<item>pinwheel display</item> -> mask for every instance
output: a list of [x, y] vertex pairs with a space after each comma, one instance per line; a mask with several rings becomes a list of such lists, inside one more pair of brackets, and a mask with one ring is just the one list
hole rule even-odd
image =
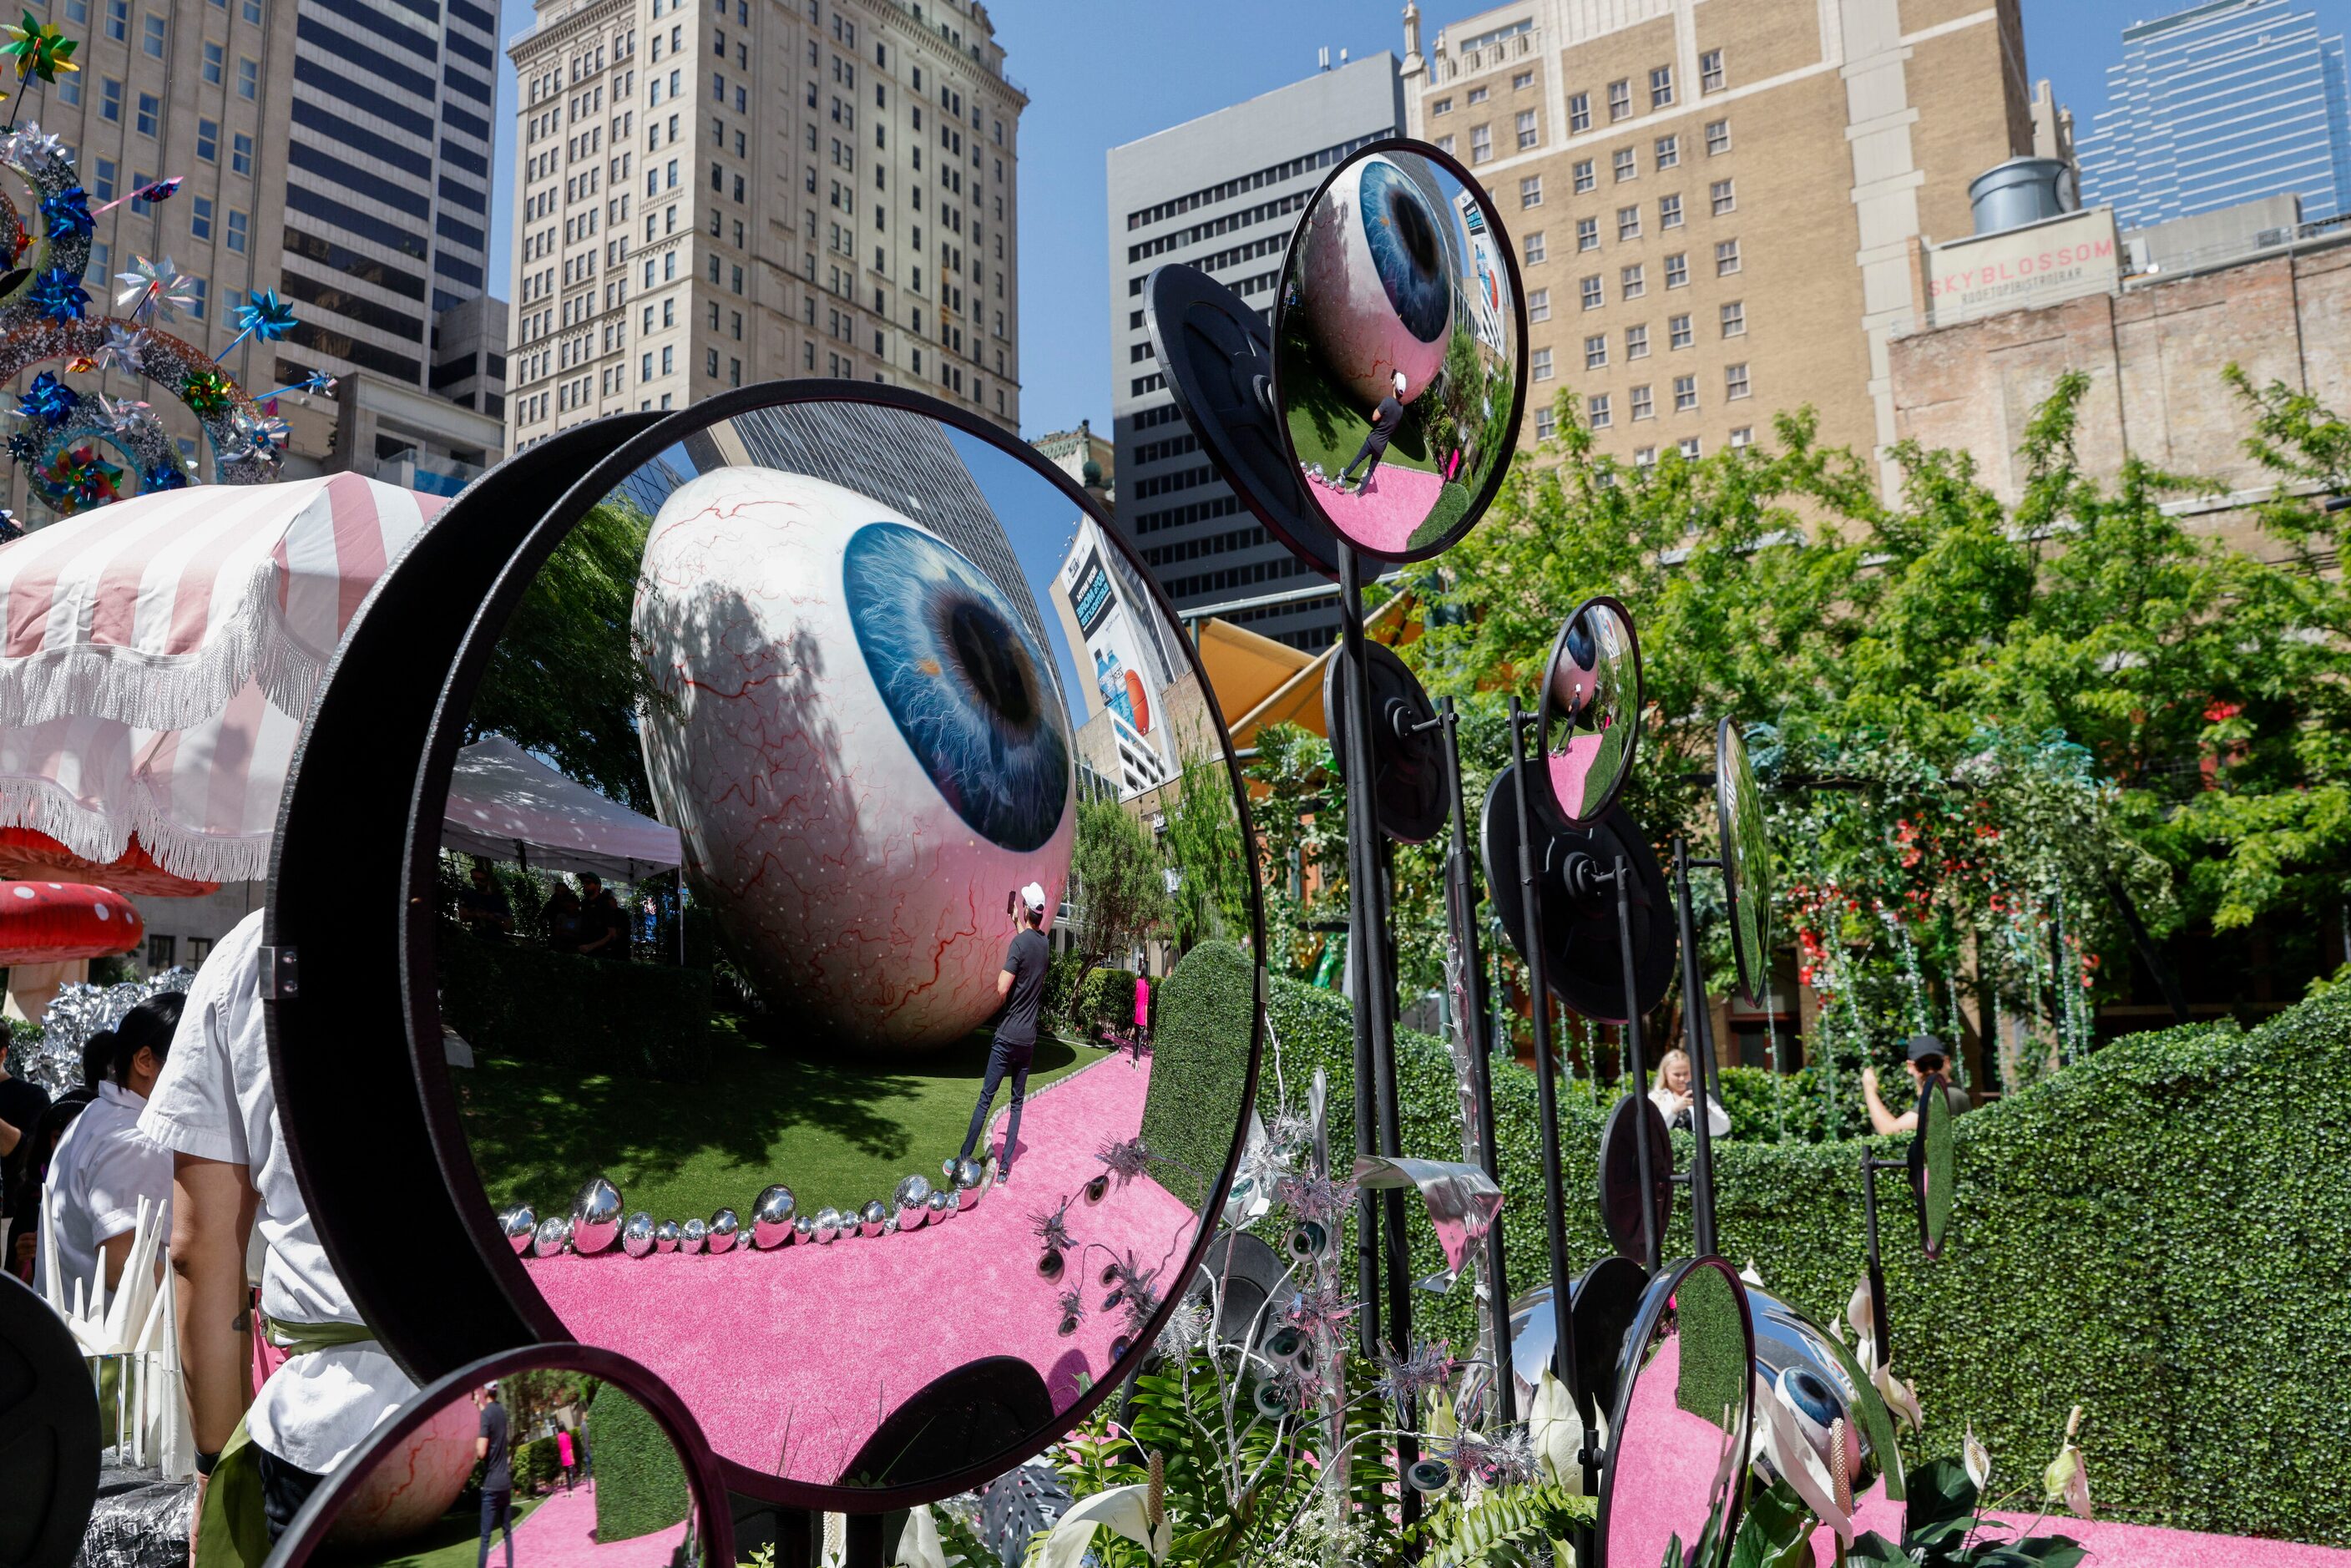
[[21, 24], [5, 27], [8, 42], [0, 45], [0, 56], [13, 57], [19, 80], [33, 78], [54, 83], [58, 73], [79, 70], [72, 59], [78, 42], [65, 37], [60, 27], [41, 22], [28, 10], [25, 11]]

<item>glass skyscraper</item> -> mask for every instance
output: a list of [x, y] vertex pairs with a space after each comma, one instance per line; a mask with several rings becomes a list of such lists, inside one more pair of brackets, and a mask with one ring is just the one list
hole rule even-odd
[[2301, 195], [2305, 222], [2351, 212], [2351, 107], [2347, 107], [2343, 37], [2323, 34], [2314, 7], [2291, 0], [2215, 0], [2124, 29], [2124, 59], [2108, 69], [2109, 102], [2077, 145], [2085, 204], [2113, 205], [2120, 227], [2133, 229], [2289, 192]]

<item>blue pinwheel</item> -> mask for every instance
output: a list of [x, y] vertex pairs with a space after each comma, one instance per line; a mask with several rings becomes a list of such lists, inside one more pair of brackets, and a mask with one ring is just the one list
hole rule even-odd
[[94, 225], [85, 190], [79, 184], [71, 184], [44, 195], [41, 204], [47, 236], [53, 240], [77, 235], [88, 235], [93, 233]]
[[53, 321], [61, 322], [83, 318], [87, 312], [89, 298], [76, 272], [61, 267], [53, 267], [38, 276], [29, 289], [27, 297], [34, 308]]
[[236, 319], [241, 330], [221, 352], [220, 359], [224, 360], [249, 335], [266, 342], [276, 341], [285, 337], [297, 323], [294, 308], [271, 289], [252, 291], [250, 303], [236, 308]]
[[63, 423], [73, 413], [80, 401], [78, 393], [57, 379], [54, 373], [46, 371], [39, 373], [25, 391], [18, 412], [25, 419], [39, 421], [52, 426]]
[[174, 489], [187, 486], [191, 481], [181, 464], [169, 461], [156, 464], [142, 475], [141, 482], [141, 493]]

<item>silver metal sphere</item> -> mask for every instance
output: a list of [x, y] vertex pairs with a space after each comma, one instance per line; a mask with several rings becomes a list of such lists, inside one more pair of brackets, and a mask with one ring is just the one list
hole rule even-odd
[[811, 1216], [800, 1215], [792, 1221], [792, 1236], [797, 1244], [812, 1244], [818, 1239], [816, 1221]]
[[838, 1209], [829, 1207], [820, 1210], [815, 1218], [815, 1239], [820, 1243], [830, 1243], [836, 1239], [843, 1226], [843, 1217]]
[[926, 1206], [930, 1214], [930, 1221], [933, 1225], [943, 1223], [957, 1212], [957, 1205], [954, 1194], [945, 1190], [935, 1190], [929, 1197]]
[[871, 1238], [879, 1236], [889, 1216], [889, 1207], [878, 1198], [865, 1203], [859, 1216], [859, 1232], [862, 1237]]
[[707, 1238], [707, 1224], [699, 1218], [693, 1218], [684, 1222], [681, 1229], [680, 1250], [688, 1253], [698, 1253], [703, 1250]]
[[618, 1238], [625, 1213], [621, 1193], [609, 1180], [600, 1175], [583, 1186], [573, 1201], [570, 1217], [574, 1249], [584, 1255], [594, 1255], [608, 1249]]
[[706, 1250], [712, 1254], [724, 1253], [731, 1249], [736, 1243], [740, 1227], [738, 1218], [732, 1208], [723, 1207], [715, 1212], [708, 1225], [706, 1235]]
[[559, 1217], [550, 1216], [538, 1223], [533, 1239], [533, 1255], [543, 1258], [556, 1255], [563, 1250], [568, 1241], [569, 1221]]
[[500, 1211], [497, 1218], [501, 1229], [516, 1254], [525, 1253], [530, 1249], [537, 1225], [536, 1214], [528, 1205], [517, 1205]]
[[673, 1252], [680, 1246], [682, 1238], [682, 1228], [674, 1221], [665, 1221], [659, 1224], [655, 1228], [656, 1249], [662, 1253]]
[[893, 1205], [900, 1231], [918, 1228], [928, 1222], [931, 1214], [929, 1200], [933, 1189], [927, 1178], [918, 1173], [903, 1178], [896, 1186]]
[[797, 1213], [794, 1196], [789, 1186], [771, 1185], [761, 1192], [755, 1205], [752, 1227], [752, 1238], [756, 1247], [764, 1249], [788, 1245], [795, 1239]]
[[630, 1215], [622, 1228], [621, 1239], [623, 1250], [630, 1258], [643, 1258], [655, 1249], [657, 1227], [650, 1214], [643, 1210]]
[[956, 1163], [952, 1174], [953, 1184], [958, 1189], [968, 1190], [979, 1187], [986, 1178], [986, 1167], [979, 1160], [967, 1158]]

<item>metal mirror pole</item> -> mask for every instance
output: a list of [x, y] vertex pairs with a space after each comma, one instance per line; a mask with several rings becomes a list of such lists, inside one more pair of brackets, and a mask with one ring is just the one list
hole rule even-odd
[[[1630, 863], [1625, 856], [1615, 856], [1613, 870], [1625, 1012], [1624, 1030], [1625, 1069], [1633, 1075], [1635, 1095], [1646, 1100], [1648, 1091], [1642, 1028], [1639, 1014], [1635, 958], [1631, 933]], [[1654, 1191], [1654, 1158], [1646, 1115], [1637, 1113], [1633, 1117], [1640, 1187], [1646, 1267], [1653, 1276], [1660, 1267], [1663, 1238], [1657, 1233]], [[1669, 1159], [1669, 1150], [1658, 1154]]]
[[1861, 1161], [1865, 1210], [1866, 1267], [1874, 1310], [1874, 1329], [1878, 1322], [1886, 1325], [1883, 1337], [1887, 1342], [1877, 1346], [1877, 1365], [1891, 1366], [1890, 1314], [1886, 1305], [1879, 1237], [1876, 1189], [1876, 1174], [1880, 1169], [1905, 1168], [1905, 1161], [1883, 1160], [1865, 1153]]
[[[1482, 1166], [1489, 1177], [1500, 1186], [1489, 1041], [1484, 1036], [1485, 1015], [1482, 962], [1477, 929], [1476, 896], [1468, 836], [1458, 737], [1459, 719], [1452, 697], [1443, 698], [1437, 725], [1442, 726], [1451, 818], [1447, 886], [1451, 927], [1458, 935], [1462, 990], [1458, 1006], [1464, 1042], [1473, 1061], [1471, 1078], [1477, 1134]], [[1510, 1361], [1510, 1311], [1502, 1229], [1498, 1222], [1487, 1235], [1489, 1342], [1499, 1364], [1496, 1378], [1500, 1418], [1506, 1423], [1516, 1419], [1514, 1370]]]
[[[1360, 558], [1343, 539], [1339, 545], [1342, 588], [1342, 651], [1348, 666], [1344, 682], [1351, 962], [1358, 988], [1353, 1008], [1357, 1058], [1356, 1115], [1360, 1151], [1395, 1157], [1401, 1155], [1400, 1109], [1396, 1103], [1393, 1040], [1393, 992], [1384, 908], [1385, 882], [1375, 783], [1369, 657], [1364, 637]], [[1389, 1188], [1370, 1233], [1385, 1261], [1385, 1299], [1383, 1331], [1369, 1335], [1400, 1360], [1412, 1353], [1412, 1301], [1404, 1192]], [[1418, 1459], [1417, 1447], [1410, 1430], [1414, 1411], [1398, 1410], [1397, 1461], [1400, 1477]], [[1420, 1494], [1408, 1484], [1400, 1488], [1402, 1520], [1409, 1526], [1420, 1517]], [[1367, 1103], [1376, 1113], [1376, 1144], [1365, 1143]], [[1374, 1206], [1367, 1202], [1359, 1207], [1359, 1224], [1373, 1218]], [[1365, 1261], [1366, 1285], [1376, 1284]]]
[[[1528, 720], [1517, 697], [1510, 702], [1510, 719], [1514, 804], [1523, 927], [1528, 936], [1524, 956], [1527, 964], [1539, 1091], [1541, 1151], [1545, 1186], [1546, 1242], [1554, 1322], [1552, 1373], [1567, 1388], [1576, 1389], [1572, 1301], [1573, 1278], [1567, 1264], [1555, 1069], [1552, 1054], [1542, 936], [1544, 927], [1534, 865], [1524, 729]], [[1581, 1456], [1588, 1495], [1596, 1495], [1599, 1457], [1590, 1412], [1576, 1399], [1583, 1421]]]
[[1686, 839], [1677, 834], [1673, 841], [1677, 911], [1682, 973], [1686, 1040], [1691, 1062], [1692, 1127], [1696, 1148], [1690, 1181], [1695, 1251], [1700, 1258], [1717, 1254], [1709, 1118], [1713, 1067], [1709, 1044], [1710, 1028], [1702, 1030], [1699, 1019], [1705, 1000], [1695, 940], [1690, 872], [1694, 864], [1719, 865], [1720, 862], [1692, 862]]

